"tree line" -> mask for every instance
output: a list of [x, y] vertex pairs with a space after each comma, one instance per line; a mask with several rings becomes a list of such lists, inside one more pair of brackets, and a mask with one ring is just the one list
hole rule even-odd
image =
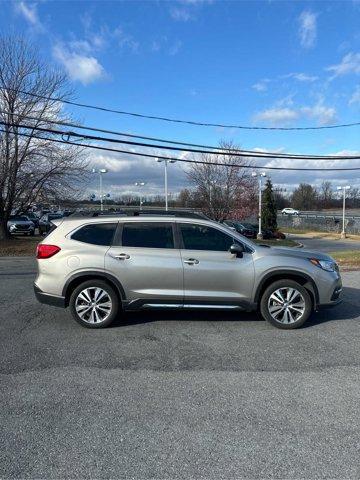
[[[286, 195], [282, 192], [275, 192], [275, 198], [278, 209], [280, 209], [291, 206], [292, 207], [299, 210], [311, 210], [334, 209], [342, 207], [342, 192], [337, 191], [336, 185], [329, 181], [323, 181], [319, 187], [317, 187], [308, 183], [300, 183], [299, 185], [290, 195]], [[356, 187], [352, 187], [347, 193], [347, 198], [346, 202], [348, 208], [360, 208], [360, 188]]]

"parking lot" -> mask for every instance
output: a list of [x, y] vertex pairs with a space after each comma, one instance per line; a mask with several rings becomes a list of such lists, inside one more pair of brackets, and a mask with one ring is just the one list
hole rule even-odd
[[96, 331], [84, 329], [73, 321], [68, 311], [37, 304], [32, 289], [35, 267], [34, 259], [25, 258], [0, 258], [0, 286], [1, 408], [0, 419], [2, 442], [0, 453], [0, 478], [187, 478], [359, 478], [360, 393], [359, 342], [360, 299], [359, 290], [360, 272], [344, 272], [344, 303], [336, 309], [320, 312], [300, 331], [279, 331], [252, 314], [221, 312], [145, 312], [128, 314], [112, 328]]

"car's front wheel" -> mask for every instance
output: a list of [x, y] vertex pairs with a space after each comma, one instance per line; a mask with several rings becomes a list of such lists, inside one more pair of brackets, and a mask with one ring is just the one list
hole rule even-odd
[[109, 326], [118, 314], [120, 305], [118, 296], [114, 289], [107, 283], [101, 280], [90, 280], [81, 284], [75, 288], [71, 295], [69, 304], [71, 312], [75, 320], [80, 324], [88, 328], [101, 328]]
[[278, 328], [285, 329], [294, 329], [303, 325], [312, 313], [312, 301], [309, 292], [301, 285], [295, 281], [289, 279], [285, 279], [274, 282], [267, 287], [262, 296], [260, 303], [260, 310], [262, 317]]

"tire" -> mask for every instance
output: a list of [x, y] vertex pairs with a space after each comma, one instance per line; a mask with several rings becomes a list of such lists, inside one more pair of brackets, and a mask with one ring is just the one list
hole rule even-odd
[[[87, 328], [103, 328], [107, 327], [111, 324], [118, 314], [120, 309], [120, 303], [118, 295], [114, 289], [105, 281], [96, 279], [86, 281], [77, 286], [71, 294], [69, 304], [72, 315], [79, 324]], [[102, 308], [92, 308], [91, 305], [95, 305], [94, 303], [96, 295], [100, 295], [99, 290], [102, 290], [104, 296], [100, 296], [97, 304], [102, 306]], [[102, 315], [105, 318], [101, 319]]]
[[[312, 312], [312, 300], [308, 291], [301, 285], [295, 281], [288, 279], [276, 281], [266, 288], [260, 300], [260, 312], [263, 318], [276, 327], [282, 329], [295, 329], [301, 327], [308, 319]], [[288, 307], [282, 307], [283, 300]]]

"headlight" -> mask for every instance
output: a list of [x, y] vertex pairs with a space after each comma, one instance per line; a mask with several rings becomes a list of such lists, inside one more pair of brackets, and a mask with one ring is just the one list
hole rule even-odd
[[12, 230], [16, 229], [16, 225], [15, 224], [11, 224], [9, 228], [11, 230]]
[[336, 264], [334, 261], [328, 260], [321, 260], [313, 258], [309, 260], [311, 261], [310, 262], [316, 266], [323, 269], [324, 270], [330, 272], [334, 272], [336, 269]]

